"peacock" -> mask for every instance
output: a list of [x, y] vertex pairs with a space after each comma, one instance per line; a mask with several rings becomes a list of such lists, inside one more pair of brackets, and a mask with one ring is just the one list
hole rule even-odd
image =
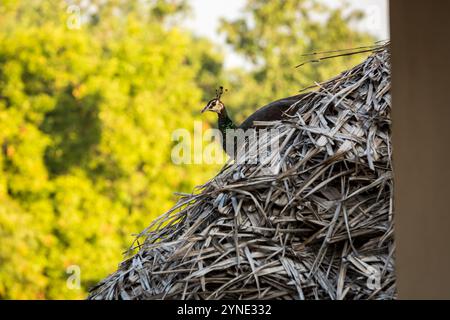
[[209, 111], [217, 113], [218, 117], [217, 126], [222, 135], [222, 146], [225, 152], [230, 154], [229, 149], [227, 152], [226, 131], [230, 129], [241, 129], [246, 130], [251, 128], [255, 128], [254, 121], [271, 121], [280, 120], [282, 117], [292, 105], [306, 95], [306, 93], [296, 95], [274, 101], [260, 108], [252, 114], [239, 125], [235, 124], [228, 114], [225, 105], [220, 99], [224, 91], [222, 86], [216, 92], [216, 97], [210, 100], [200, 113], [203, 113]]

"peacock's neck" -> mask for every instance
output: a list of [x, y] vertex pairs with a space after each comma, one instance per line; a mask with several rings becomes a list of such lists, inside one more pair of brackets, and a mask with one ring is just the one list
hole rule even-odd
[[228, 115], [225, 109], [223, 109], [221, 113], [218, 114], [218, 127], [222, 134], [225, 135], [227, 129], [235, 129], [236, 127], [231, 119]]
[[236, 126], [228, 115], [226, 110], [227, 109], [223, 108], [222, 112], [218, 114], [218, 128], [222, 134], [223, 144], [224, 150], [226, 146], [226, 130], [232, 129], [236, 129]]

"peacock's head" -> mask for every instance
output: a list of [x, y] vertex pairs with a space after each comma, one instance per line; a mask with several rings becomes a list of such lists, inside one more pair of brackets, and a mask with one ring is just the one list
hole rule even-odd
[[207, 103], [207, 105], [202, 109], [201, 113], [208, 111], [214, 112], [220, 114], [225, 106], [223, 104], [219, 99], [215, 98], [211, 100]]
[[201, 113], [208, 111], [214, 112], [218, 114], [222, 113], [225, 107], [223, 103], [220, 99], [220, 98], [224, 91], [223, 87], [222, 86], [217, 90], [216, 91], [216, 96], [215, 98], [210, 100], [204, 108], [202, 109]]

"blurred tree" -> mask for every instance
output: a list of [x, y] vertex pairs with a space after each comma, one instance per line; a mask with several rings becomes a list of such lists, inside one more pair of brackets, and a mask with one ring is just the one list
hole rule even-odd
[[222, 20], [220, 30], [225, 33], [227, 42], [235, 52], [241, 55], [249, 66], [250, 72], [235, 71], [230, 78], [230, 93], [227, 97], [227, 105], [233, 109], [238, 120], [244, 119], [258, 107], [276, 99], [295, 94], [299, 90], [333, 76], [363, 60], [364, 56], [351, 56], [333, 59], [316, 64], [308, 64], [298, 69], [294, 67], [306, 59], [300, 55], [309, 53], [340, 49], [346, 49], [363, 45], [371, 45], [374, 41], [374, 37], [366, 33], [355, 30], [353, 26], [363, 17], [362, 12], [350, 9], [344, 5], [337, 8], [331, 8], [321, 1], [301, 0], [285, 0], [277, 1], [255, 0], [247, 0], [241, 17], [233, 20]]
[[[84, 298], [88, 288], [113, 271], [123, 252], [131, 242], [131, 234], [141, 231], [153, 218], [167, 210], [175, 202], [174, 191], [190, 192], [217, 171], [218, 165], [173, 165], [171, 161], [171, 133], [178, 128], [185, 128], [192, 132], [194, 116], [201, 107], [201, 91], [195, 81], [206, 69], [191, 56], [190, 48], [198, 46], [190, 35], [160, 21], [167, 15], [175, 15], [184, 10], [183, 1], [149, 1], [143, 9], [133, 2], [115, 1], [89, 1], [79, 8], [80, 16], [71, 17], [75, 11], [67, 11], [68, 5], [64, 2], [37, 0], [29, 4], [22, 1], [9, 1], [0, 5], [0, 128], [0, 263], [0, 298]], [[72, 265], [79, 266], [81, 271], [81, 290], [75, 290], [66, 284], [68, 277], [65, 270]], [[78, 28], [66, 23], [69, 18], [81, 18]], [[142, 18], [143, 10], [147, 8], [148, 18]], [[204, 42], [198, 47], [207, 50], [208, 44]]]
[[226, 72], [224, 69], [224, 57], [219, 47], [213, 44], [208, 40], [204, 38], [193, 36], [192, 39], [191, 53], [187, 58], [187, 63], [193, 68], [198, 71], [195, 78], [196, 83], [202, 90], [202, 100], [206, 102], [211, 99], [217, 88], [222, 84], [227, 82]]

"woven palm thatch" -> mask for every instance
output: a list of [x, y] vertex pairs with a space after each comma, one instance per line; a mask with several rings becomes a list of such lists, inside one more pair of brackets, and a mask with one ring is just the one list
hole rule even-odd
[[119, 265], [118, 270], [91, 289], [89, 299], [394, 299], [396, 294], [393, 256], [394, 250], [392, 197], [393, 193], [391, 159], [390, 124], [390, 65], [387, 45], [372, 48], [372, 55], [361, 64], [324, 83], [318, 84], [316, 89], [292, 105], [296, 113], [270, 125], [280, 133], [267, 137], [279, 141], [279, 150], [261, 164], [230, 163], [213, 179], [201, 187], [196, 194], [182, 196], [175, 207], [155, 221], [139, 235], [132, 249], [133, 254]]

